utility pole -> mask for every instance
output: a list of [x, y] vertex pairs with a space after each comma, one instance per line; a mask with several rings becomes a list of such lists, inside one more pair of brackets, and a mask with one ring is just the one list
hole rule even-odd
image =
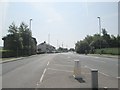
[[99, 28], [100, 40], [100, 56], [101, 54], [101, 18], [99, 17], [97, 17], [99, 21]]

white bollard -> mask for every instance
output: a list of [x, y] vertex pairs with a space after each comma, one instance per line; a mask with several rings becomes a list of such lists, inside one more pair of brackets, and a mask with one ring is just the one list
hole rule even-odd
[[108, 90], [108, 87], [104, 87], [104, 90]]
[[81, 68], [80, 61], [78, 60], [74, 60], [75, 64], [74, 69], [74, 77], [77, 78], [81, 78]]
[[96, 69], [92, 69], [91, 72], [92, 84], [92, 88], [94, 89], [98, 89], [98, 70]]

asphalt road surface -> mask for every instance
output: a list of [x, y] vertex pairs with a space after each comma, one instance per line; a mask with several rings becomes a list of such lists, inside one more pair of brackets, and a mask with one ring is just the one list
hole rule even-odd
[[[99, 85], [100, 88], [106, 87], [111, 88], [118, 88], [118, 59], [116, 58], [106, 58], [94, 56], [82, 55], [77, 54], [73, 53], [59, 53], [55, 54], [43, 54], [31, 56], [23, 59], [2, 64], [2, 88], [45, 88], [91, 88], [91, 69], [98, 69], [99, 73], [98, 75]], [[74, 60], [80, 60], [81, 68], [81, 72], [83, 79], [83, 81], [76, 80], [73, 76], [74, 64], [75, 64]]]

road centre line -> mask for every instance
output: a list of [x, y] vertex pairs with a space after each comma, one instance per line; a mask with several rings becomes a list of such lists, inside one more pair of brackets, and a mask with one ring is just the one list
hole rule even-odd
[[44, 76], [47, 69], [45, 68], [42, 75], [40, 79], [40, 84], [42, 81]]
[[[47, 70], [46, 68], [45, 68], [39, 81], [37, 84], [38, 87], [39, 83], [41, 83], [43, 80], [43, 78]], [[48, 66], [50, 62], [48, 60], [47, 66]]]
[[46, 68], [48, 69], [58, 71], [68, 72], [72, 72], [74, 71], [63, 70], [51, 68]]

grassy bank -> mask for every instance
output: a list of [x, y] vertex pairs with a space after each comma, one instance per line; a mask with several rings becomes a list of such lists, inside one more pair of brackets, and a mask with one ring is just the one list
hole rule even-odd
[[101, 49], [96, 49], [95, 52], [95, 54], [100, 54], [100, 51], [103, 55], [104, 54], [116, 55], [120, 55], [120, 48], [102, 48], [104, 49], [99, 50]]

